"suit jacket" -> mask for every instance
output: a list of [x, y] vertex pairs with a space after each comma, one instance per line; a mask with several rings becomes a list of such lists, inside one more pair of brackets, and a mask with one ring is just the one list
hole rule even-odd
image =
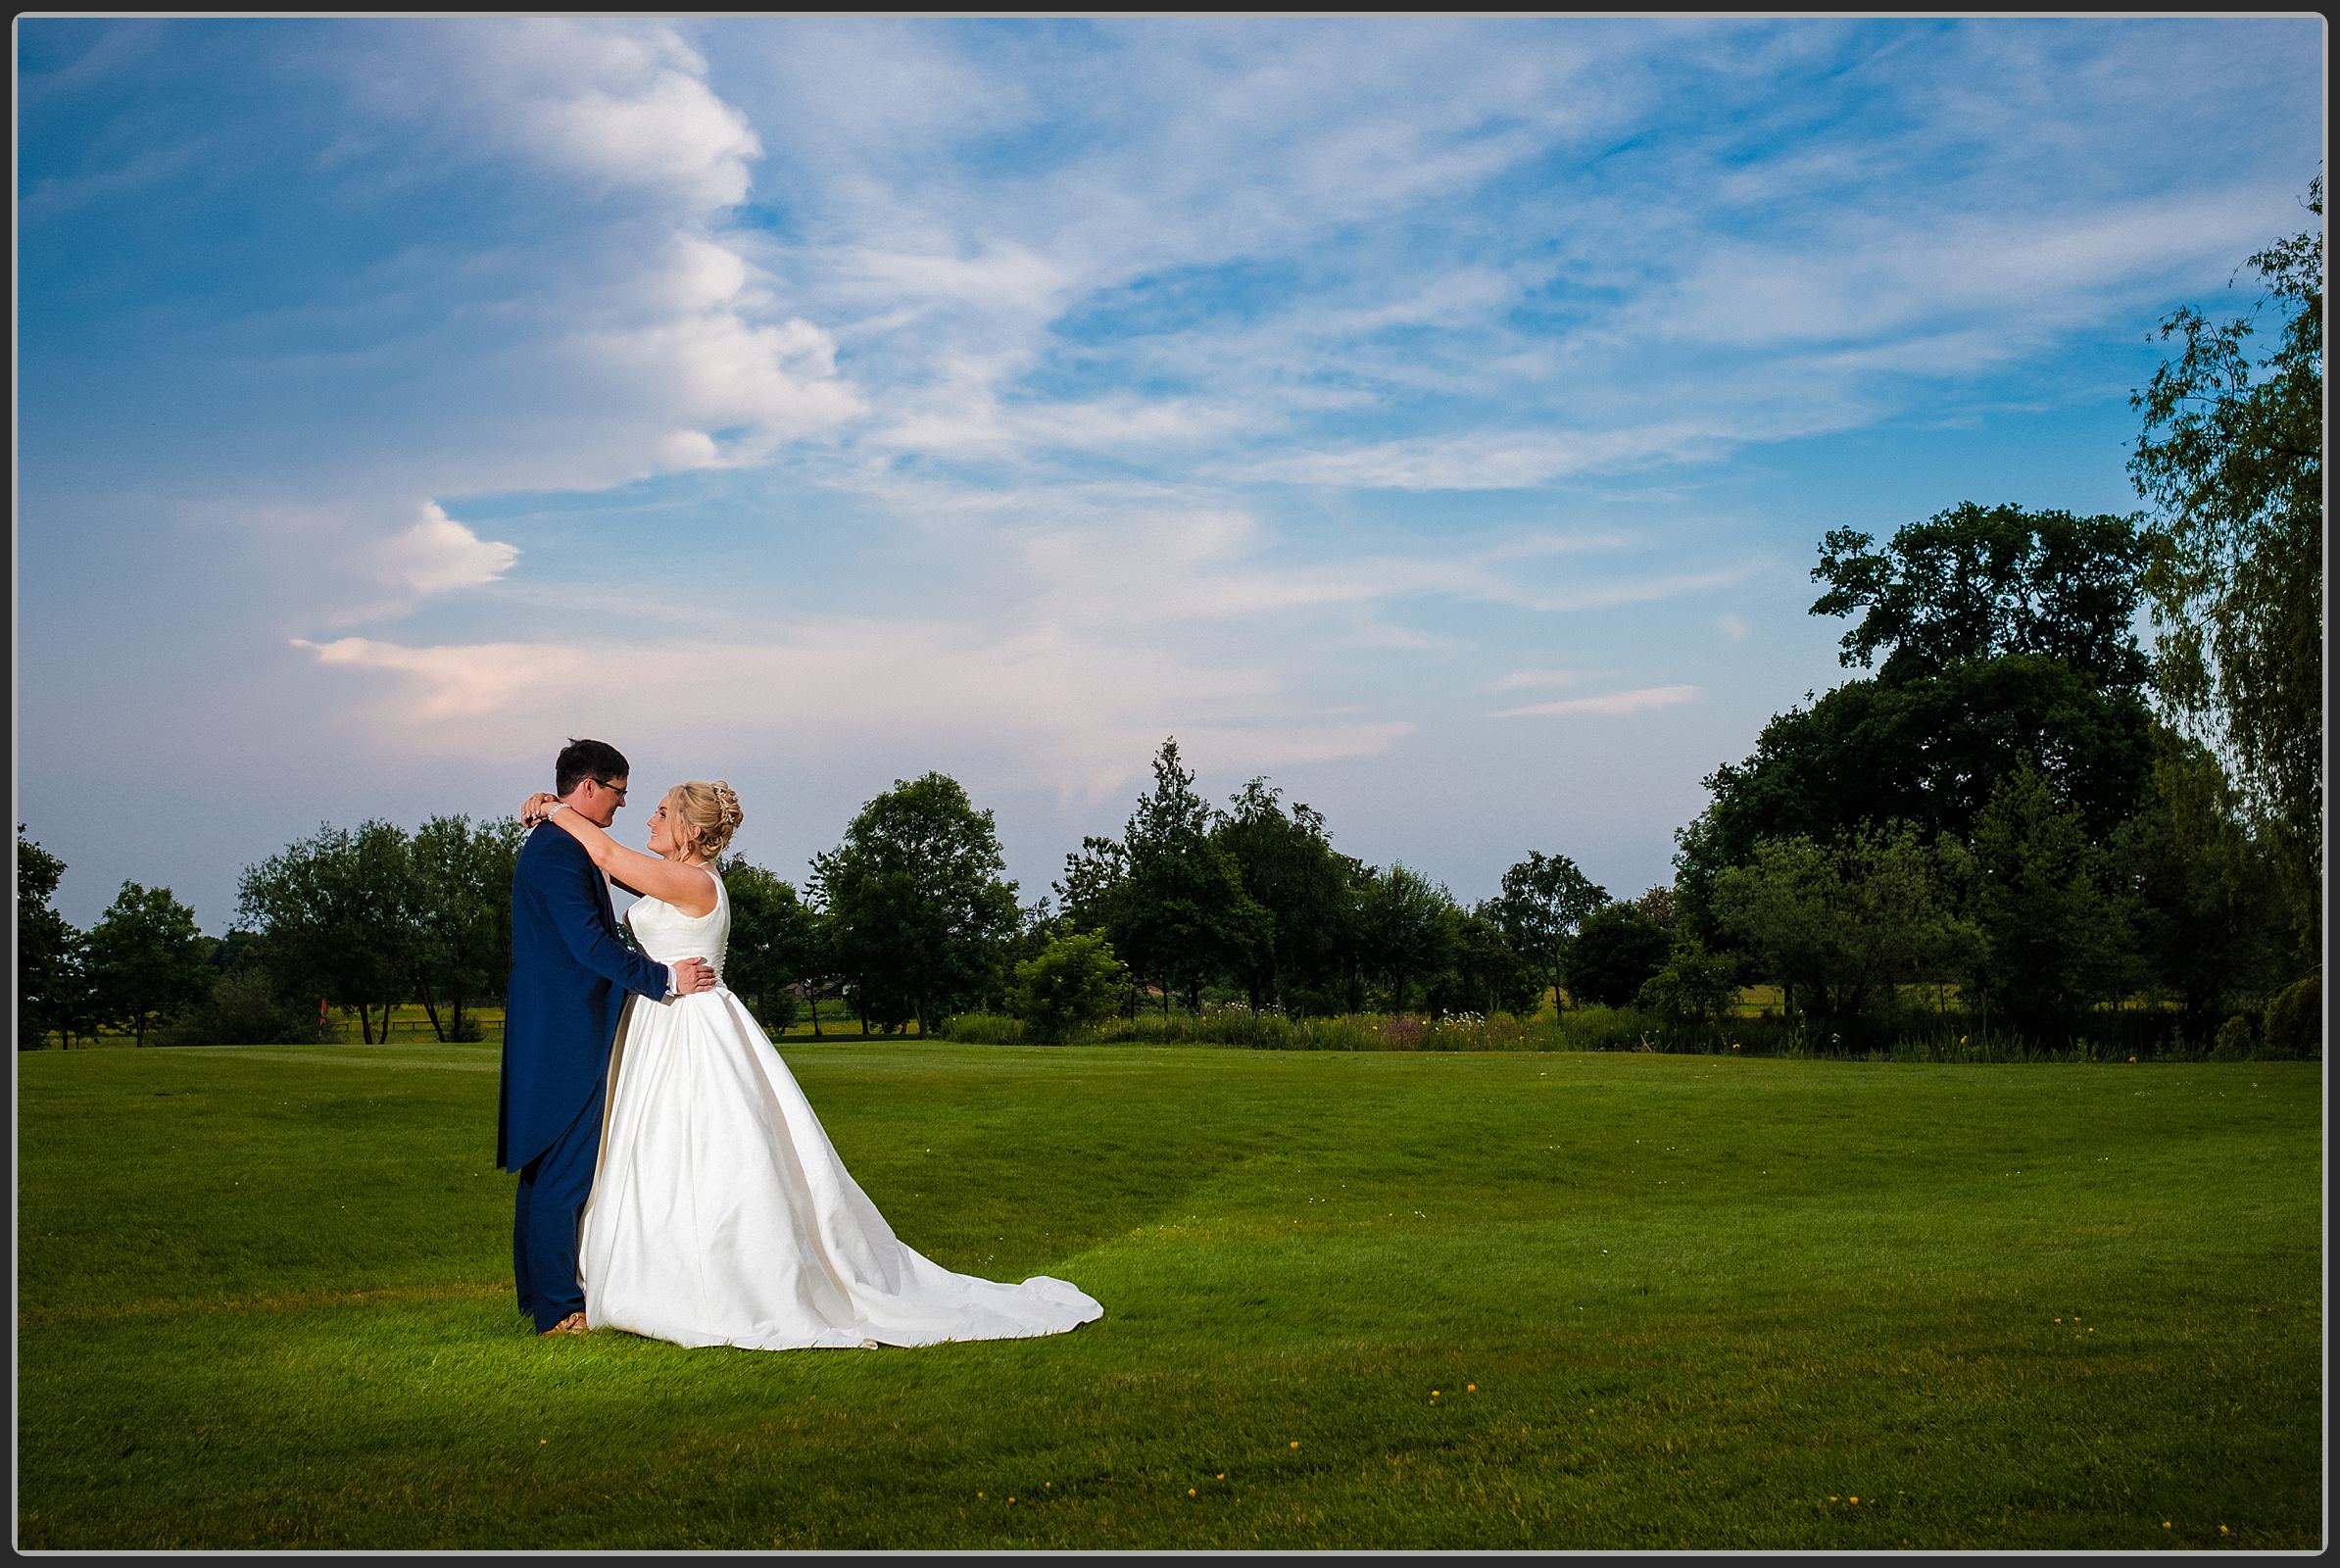
[[556, 825], [545, 823], [533, 830], [517, 858], [512, 887], [512, 957], [503, 1050], [497, 1160], [500, 1168], [515, 1172], [548, 1147], [573, 1122], [605, 1073], [629, 990], [657, 1001], [668, 991], [668, 967], [621, 945], [606, 881], [581, 844]]

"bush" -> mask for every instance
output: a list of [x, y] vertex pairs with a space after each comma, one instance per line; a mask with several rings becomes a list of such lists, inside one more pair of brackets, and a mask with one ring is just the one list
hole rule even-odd
[[1016, 1018], [977, 1012], [958, 1014], [946, 1020], [939, 1031], [940, 1038], [961, 1043], [996, 1045], [1022, 1044], [1025, 1038], [1025, 1026]]
[[1656, 1011], [1672, 1024], [1712, 1024], [1724, 1018], [1736, 1000], [1738, 959], [1731, 954], [1709, 954], [1697, 940], [1687, 939], [1675, 946], [1661, 968], [1640, 988], [1639, 1004]]
[[1101, 935], [1074, 933], [1053, 937], [1039, 955], [1016, 964], [1011, 1008], [1026, 1026], [1027, 1037], [1037, 1042], [1060, 1043], [1084, 1027], [1112, 1015], [1129, 985], [1126, 969]]
[[2287, 1057], [2319, 1056], [2322, 1040], [2319, 978], [2312, 975], [2289, 985], [2268, 1004], [2265, 1012], [2265, 1043], [2268, 1054]]
[[1572, 1000], [1614, 1006], [1629, 1004], [1667, 961], [1670, 939], [1656, 921], [1633, 905], [1615, 902], [1586, 915], [1562, 959], [1562, 980]]
[[317, 1011], [280, 996], [258, 968], [239, 968], [217, 977], [207, 997], [161, 1033], [157, 1044], [173, 1046], [277, 1044], [312, 1044], [322, 1038]]
[[2257, 1028], [2254, 1018], [2248, 1013], [2236, 1013], [2228, 1018], [2218, 1031], [2210, 1056], [2214, 1060], [2239, 1060], [2250, 1056], [2257, 1042]]

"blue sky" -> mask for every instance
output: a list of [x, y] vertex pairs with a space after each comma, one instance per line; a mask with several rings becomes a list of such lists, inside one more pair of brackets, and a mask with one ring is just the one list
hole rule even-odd
[[1531, 849], [1569, 855], [1619, 897], [1669, 879], [1673, 836], [1773, 713], [1844, 677], [1808, 573], [1828, 528], [1890, 531], [1964, 501], [2127, 513], [2139, 506], [2123, 469], [2163, 314], [2247, 304], [2236, 269], [2270, 238], [2300, 229], [2324, 144], [2322, 19], [19, 19], [16, 816], [69, 866], [58, 906], [86, 926], [126, 879], [169, 886], [223, 932], [240, 870], [320, 824], [510, 811], [571, 734], [614, 741], [641, 786], [721, 775], [746, 806], [738, 852], [793, 879], [892, 780], [940, 768], [992, 810], [1028, 902], [1086, 834], [1118, 832], [1167, 734], [1219, 800], [1258, 773], [1326, 813], [1337, 847], [1379, 865], [1401, 859], [1472, 903]]

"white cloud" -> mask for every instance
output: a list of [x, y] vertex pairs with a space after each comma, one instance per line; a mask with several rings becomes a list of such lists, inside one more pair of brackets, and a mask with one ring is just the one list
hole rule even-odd
[[1677, 684], [1554, 701], [1494, 711], [1487, 716], [1500, 718], [1576, 714], [1622, 715], [1653, 710], [1692, 702], [1702, 694], [1700, 686]]
[[520, 555], [516, 547], [506, 543], [482, 540], [467, 526], [450, 517], [437, 503], [424, 503], [420, 519], [411, 528], [385, 542], [376, 557], [385, 583], [418, 595], [436, 594], [491, 582], [508, 572]]
[[458, 37], [456, 70], [469, 82], [478, 122], [540, 164], [600, 189], [649, 195], [695, 213], [738, 204], [750, 191], [749, 168], [763, 148], [744, 116], [708, 89], [706, 61], [668, 26], [610, 21], [538, 17], [509, 19], [464, 29]]
[[1482, 689], [1488, 691], [1503, 691], [1541, 686], [1568, 686], [1578, 684], [1582, 678], [1578, 672], [1561, 669], [1527, 669], [1513, 671], [1486, 684]]
[[1326, 713], [1292, 696], [1281, 677], [1257, 665], [1202, 662], [1048, 626], [1010, 631], [947, 623], [826, 619], [794, 625], [786, 642], [607, 641], [586, 652], [570, 645], [503, 643], [416, 646], [354, 636], [327, 643], [294, 640], [325, 666], [375, 677], [378, 695], [355, 720], [420, 752], [531, 756], [546, 734], [693, 735], [695, 744], [763, 745], [770, 736], [849, 748], [867, 735], [917, 733], [930, 748], [992, 748], [1078, 796], [1102, 799], [1139, 774], [1164, 733], [1207, 737], [1222, 766], [1248, 768], [1376, 754], [1412, 730], [1410, 722]]
[[1728, 641], [1734, 643], [1743, 641], [1751, 629], [1749, 623], [1741, 616], [1731, 613], [1724, 613], [1717, 616], [1716, 625]]

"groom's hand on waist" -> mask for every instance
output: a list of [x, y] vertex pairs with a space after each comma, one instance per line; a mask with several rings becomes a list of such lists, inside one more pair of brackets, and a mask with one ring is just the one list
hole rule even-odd
[[669, 965], [671, 990], [677, 995], [689, 995], [712, 989], [717, 983], [715, 973], [702, 957], [689, 957]]

